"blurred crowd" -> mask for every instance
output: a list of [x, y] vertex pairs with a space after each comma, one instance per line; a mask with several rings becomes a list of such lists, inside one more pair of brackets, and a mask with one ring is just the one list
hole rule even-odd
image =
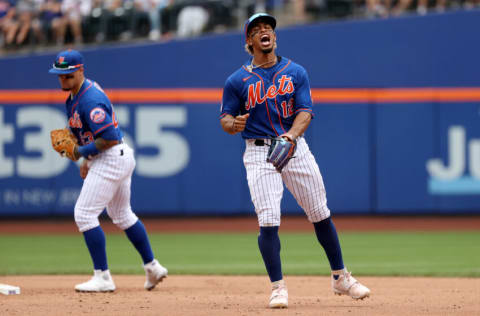
[[402, 15], [407, 13], [424, 15], [430, 12], [443, 12], [447, 10], [460, 8], [469, 9], [480, 7], [480, 0], [225, 0], [221, 1], [217, 0], [0, 0], [0, 49], [8, 51], [26, 47], [35, 48], [51, 46], [63, 46], [67, 44], [84, 45], [91, 43], [143, 40], [156, 41], [195, 36], [209, 32], [221, 32], [231, 29], [238, 30], [248, 16], [256, 12], [268, 12], [275, 15], [282, 25], [306, 23], [325, 19], [354, 17], [383, 18]]
[[414, 13], [420, 15], [425, 15], [431, 12], [436, 13], [442, 13], [448, 10], [461, 9], [469, 10], [476, 8], [474, 7], [480, 8], [480, 0], [366, 0], [366, 17], [389, 17], [399, 16], [408, 13]]

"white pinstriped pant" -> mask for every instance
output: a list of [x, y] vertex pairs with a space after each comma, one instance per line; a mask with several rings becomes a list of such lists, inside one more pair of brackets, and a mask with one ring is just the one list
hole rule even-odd
[[88, 162], [89, 168], [88, 174], [84, 181], [80, 194], [75, 206], [74, 214], [75, 220], [80, 232], [86, 231], [96, 227], [99, 225], [98, 217], [105, 208], [107, 208], [107, 213], [112, 220], [120, 229], [125, 230], [134, 224], [139, 219], [132, 211], [130, 203], [131, 189], [131, 178], [136, 164], [133, 151], [127, 144], [123, 143], [114, 146], [96, 156]]
[[[271, 163], [266, 162], [269, 146], [256, 146], [253, 139], [246, 140], [246, 147], [243, 159], [247, 174], [247, 178], [251, 196], [255, 209], [258, 218], [259, 226], [279, 226], [281, 221], [281, 212], [280, 207], [284, 189], [283, 182], [295, 198], [297, 202], [304, 210], [310, 222], [317, 222], [330, 217], [330, 211], [327, 206], [326, 193], [321, 173], [313, 155], [309, 149], [304, 137], [297, 138], [297, 149], [295, 155], [284, 168], [281, 174], [277, 172]], [[270, 144], [270, 140], [265, 140], [266, 144]]]

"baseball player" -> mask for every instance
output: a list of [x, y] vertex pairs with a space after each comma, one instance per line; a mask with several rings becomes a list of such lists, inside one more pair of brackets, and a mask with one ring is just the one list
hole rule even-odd
[[66, 105], [68, 125], [78, 144], [73, 147], [70, 159], [75, 160], [84, 157], [80, 169], [80, 176], [85, 179], [74, 210], [74, 217], [79, 230], [83, 235], [92, 259], [94, 268], [94, 276], [88, 281], [75, 286], [75, 290], [81, 292], [110, 292], [115, 290], [115, 285], [108, 268], [104, 233], [99, 223], [98, 217], [105, 208], [113, 223], [123, 230], [142, 258], [146, 275], [145, 289], [151, 290], [167, 275], [167, 271], [154, 257], [144, 225], [132, 211], [130, 203], [131, 178], [135, 165], [134, 152], [124, 141], [113, 107], [105, 93], [97, 83], [84, 77], [84, 67], [83, 56], [76, 50], [68, 50], [59, 53], [49, 73], [57, 75], [62, 90], [70, 92]]
[[[336, 230], [331, 218], [322, 177], [317, 164], [303, 136], [313, 117], [309, 78], [304, 68], [288, 59], [276, 54], [276, 20], [273, 16], [263, 13], [257, 13], [247, 20], [244, 28], [246, 40], [245, 48], [252, 57], [227, 79], [224, 87], [220, 119], [223, 130], [230, 134], [240, 133], [247, 143], [243, 158], [246, 170], [248, 185], [260, 228], [258, 243], [272, 286], [272, 292], [269, 303], [270, 308], [286, 308], [288, 304], [288, 293], [282, 273], [280, 254], [280, 240], [278, 235], [281, 213], [280, 208], [284, 182], [313, 224], [317, 239], [326, 252], [331, 268], [331, 285], [335, 294], [346, 294], [355, 299], [362, 299], [370, 295], [370, 290], [358, 282], [344, 266], [341, 249]], [[281, 169], [275, 163], [275, 159], [266, 159], [272, 152], [269, 147], [271, 139], [277, 137], [296, 146], [295, 156]], [[281, 150], [280, 154], [289, 150]]]

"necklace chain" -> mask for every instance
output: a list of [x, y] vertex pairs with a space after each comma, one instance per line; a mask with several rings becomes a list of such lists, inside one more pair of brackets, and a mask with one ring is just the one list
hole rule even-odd
[[248, 68], [250, 69], [250, 71], [252, 70], [260, 67], [270, 63], [275, 63], [277, 58], [276, 56], [273, 60], [265, 62], [259, 65], [254, 65], [253, 62], [253, 57], [250, 65]]

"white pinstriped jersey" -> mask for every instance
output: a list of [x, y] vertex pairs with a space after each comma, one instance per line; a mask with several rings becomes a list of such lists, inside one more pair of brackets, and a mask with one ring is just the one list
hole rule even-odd
[[110, 101], [98, 84], [91, 80], [85, 79], [78, 93], [73, 98], [69, 98], [66, 103], [66, 110], [70, 128], [78, 140], [80, 145], [89, 144], [99, 137], [109, 140], [118, 140], [120, 143], [90, 158], [88, 162], [89, 170], [82, 187], [80, 195], [76, 203], [74, 213], [76, 224], [82, 233], [99, 225], [98, 217], [105, 208], [112, 221], [122, 229], [126, 229], [135, 223], [139, 218], [131, 211], [130, 200], [131, 177], [135, 166], [135, 160], [133, 151], [126, 143], [122, 143], [122, 134]]
[[[281, 212], [280, 207], [283, 194], [284, 183], [303, 209], [311, 222], [317, 222], [330, 217], [330, 211], [327, 206], [327, 201], [323, 179], [318, 166], [304, 138], [298, 137], [295, 158], [291, 159], [280, 174], [271, 163], [266, 162], [267, 155], [271, 138], [287, 132], [293, 124], [294, 120], [299, 112], [307, 112], [313, 115], [309, 81], [307, 74], [304, 68], [285, 58], [279, 58], [277, 64], [269, 68], [248, 69], [249, 61], [227, 79], [224, 90], [220, 118], [228, 114], [235, 116], [250, 113], [245, 129], [242, 133], [242, 137], [246, 139], [246, 147], [243, 159], [247, 174], [248, 185], [260, 226], [279, 226], [281, 221]], [[265, 145], [255, 144], [255, 139], [261, 139]]]

